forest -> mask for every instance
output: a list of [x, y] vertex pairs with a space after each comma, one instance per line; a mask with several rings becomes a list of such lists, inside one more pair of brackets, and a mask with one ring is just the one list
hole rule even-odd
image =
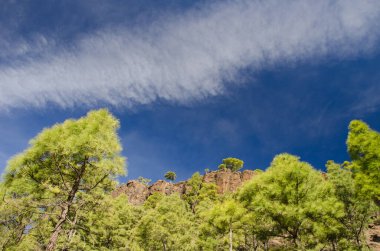
[[[214, 184], [202, 182], [202, 175], [197, 172], [186, 183], [190, 190], [185, 194], [172, 194], [167, 196], [160, 193], [153, 194], [141, 205], [130, 204], [126, 195], [111, 196], [118, 184], [118, 177], [126, 175], [126, 159], [122, 154], [122, 149], [118, 134], [119, 122], [107, 109], [91, 111], [85, 116], [76, 120], [72, 119], [45, 129], [29, 142], [29, 147], [9, 160], [0, 184], [0, 250], [161, 250], [166, 251], [191, 250], [376, 250], [367, 243], [366, 231], [372, 226], [380, 224], [380, 133], [372, 129], [364, 121], [354, 120], [348, 125], [347, 148], [350, 159], [342, 163], [326, 160], [326, 171], [318, 170], [297, 156], [286, 153], [276, 154], [267, 170], [256, 170], [257, 175], [245, 183], [235, 192], [219, 194]], [[243, 160], [227, 158], [221, 163], [215, 163], [216, 168], [236, 171], [243, 167]], [[168, 180], [175, 180], [175, 172], [169, 172], [165, 175]]]

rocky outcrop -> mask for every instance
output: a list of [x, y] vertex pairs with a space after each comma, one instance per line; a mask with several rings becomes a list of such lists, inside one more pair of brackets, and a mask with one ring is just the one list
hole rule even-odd
[[130, 203], [137, 205], [142, 204], [148, 197], [150, 195], [148, 187], [144, 184], [141, 183], [136, 180], [132, 180], [127, 182], [127, 183], [120, 186], [114, 191], [113, 190], [112, 196], [117, 196], [121, 194], [126, 194]]
[[377, 222], [377, 223], [369, 225], [369, 229], [366, 232], [366, 237], [367, 243], [372, 250], [380, 250], [380, 222]]
[[[131, 180], [117, 188], [112, 194], [113, 196], [117, 196], [121, 194], [127, 195], [129, 202], [135, 205], [141, 205], [151, 195], [156, 192], [168, 195], [174, 193], [178, 193], [182, 195], [189, 191], [190, 187], [188, 187], [186, 181], [175, 183], [168, 182], [163, 180], [159, 180], [153, 184], [149, 186], [141, 183], [136, 180]], [[206, 173], [203, 177], [203, 182], [216, 184], [218, 193], [222, 194], [235, 191], [245, 182], [253, 178], [258, 173], [251, 170], [245, 170], [242, 172], [233, 172], [230, 170], [219, 170]], [[367, 245], [373, 250], [380, 250], [380, 224], [379, 222], [369, 225], [369, 229], [365, 233]], [[284, 244], [281, 238], [275, 238], [271, 240], [271, 245], [280, 247]], [[324, 173], [321, 174], [325, 177]]]
[[[166, 194], [164, 195], [169, 195], [176, 192], [182, 195], [186, 193], [187, 188], [186, 181], [175, 183], [168, 182], [163, 180], [159, 180], [152, 185], [148, 186], [139, 182], [135, 180], [132, 180], [120, 186], [113, 192], [113, 196], [117, 196], [121, 194], [127, 194], [130, 203], [137, 205], [141, 204], [151, 195], [156, 192]], [[212, 183], [216, 184], [217, 189], [218, 193], [223, 194], [229, 192], [233, 192], [237, 190], [244, 182], [253, 178], [256, 173], [251, 170], [245, 170], [242, 172], [233, 172], [228, 169], [226, 170], [222, 170], [214, 171], [206, 173], [203, 177], [203, 182], [208, 183]]]
[[203, 178], [203, 181], [207, 183], [212, 183], [216, 184], [218, 193], [222, 194], [228, 192], [232, 192], [236, 191], [238, 187], [239, 187], [246, 181], [250, 179], [254, 176], [255, 172], [251, 170], [246, 170], [242, 172], [232, 172], [231, 170], [227, 169], [226, 170], [222, 170], [210, 172], [205, 174]]
[[176, 192], [183, 194], [185, 190], [185, 182], [174, 183], [167, 182], [163, 180], [159, 180], [156, 182], [148, 187], [149, 193], [149, 195], [153, 194], [155, 192], [163, 193], [164, 194], [169, 195]]

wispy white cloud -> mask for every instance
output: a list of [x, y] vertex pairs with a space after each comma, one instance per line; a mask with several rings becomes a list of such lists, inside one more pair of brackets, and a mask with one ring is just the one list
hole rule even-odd
[[[78, 105], [92, 105], [100, 102], [119, 106], [150, 103], [158, 99], [162, 99], [177, 102], [185, 102], [223, 93], [225, 83], [239, 79], [239, 70], [248, 67], [255, 71], [278, 64], [286, 64], [319, 59], [329, 55], [338, 58], [349, 57], [368, 52], [375, 48], [380, 34], [380, 1], [375, 0], [307, 1], [269, 1], [227, 1], [203, 6], [203, 8], [189, 11], [183, 16], [175, 15], [158, 20], [148, 28], [104, 30], [80, 40], [75, 48], [53, 52], [49, 50], [42, 59], [30, 60], [21, 64], [12, 64], [0, 67], [0, 108], [5, 109], [29, 106], [43, 107], [50, 103], [66, 107]], [[28, 51], [34, 46], [27, 45]]]

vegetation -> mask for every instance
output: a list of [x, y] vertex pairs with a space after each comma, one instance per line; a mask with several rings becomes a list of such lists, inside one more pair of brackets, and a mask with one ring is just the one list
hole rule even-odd
[[[76, 121], [68, 120], [63, 123], [44, 130], [30, 142], [30, 147], [22, 153], [13, 158], [9, 163], [4, 179], [4, 191], [3, 200], [6, 205], [13, 205], [8, 221], [23, 214], [23, 218], [15, 225], [19, 239], [14, 245], [19, 245], [25, 240], [30, 242], [30, 246], [40, 245], [49, 250], [54, 250], [57, 243], [63, 232], [70, 231], [76, 227], [77, 215], [83, 210], [87, 210], [90, 205], [100, 200], [102, 195], [112, 190], [115, 184], [114, 177], [124, 174], [124, 158], [120, 157], [121, 148], [116, 131], [119, 126], [118, 121], [106, 110], [89, 112], [87, 116]], [[29, 234], [25, 236], [26, 228]], [[38, 242], [43, 239], [43, 243]], [[41, 226], [44, 230], [40, 230]]]
[[[260, 221], [266, 222], [268, 229], [261, 229], [275, 236], [280, 236], [288, 240], [290, 247], [299, 250], [309, 249], [327, 241], [330, 231], [335, 231], [332, 227], [339, 223], [335, 220], [343, 215], [343, 211], [342, 206], [334, 195], [333, 187], [328, 181], [324, 179], [321, 173], [312, 168], [308, 163], [301, 162], [298, 157], [287, 154], [281, 154], [275, 157], [267, 171], [245, 185], [239, 194], [239, 199], [249, 213], [253, 214], [253, 218], [261, 217]], [[257, 239], [257, 241], [267, 242], [266, 235], [263, 240]]]
[[169, 172], [165, 173], [164, 177], [168, 180], [173, 181], [176, 179], [176, 173], [172, 171], [167, 171]]
[[229, 169], [232, 171], [237, 171], [241, 169], [243, 167], [244, 163], [242, 160], [236, 158], [228, 157], [230, 158], [223, 159], [222, 164], [220, 164], [218, 168], [222, 170]]
[[[114, 197], [110, 194], [115, 188], [117, 175], [125, 175], [125, 159], [120, 155], [121, 147], [116, 132], [119, 122], [106, 110], [91, 111], [84, 117], [77, 120], [68, 120], [43, 131], [32, 140], [26, 150], [10, 160], [0, 185], [0, 250], [165, 250], [368, 250], [364, 236], [366, 229], [374, 220], [379, 211], [380, 187], [380, 134], [361, 121], [354, 121], [350, 123], [347, 145], [351, 160], [340, 164], [328, 160], [325, 174], [317, 170], [296, 156], [288, 154], [277, 154], [266, 171], [255, 171], [255, 178], [245, 183], [238, 191], [227, 194], [218, 194], [216, 184], [203, 182], [203, 176], [197, 172], [186, 182], [186, 194], [163, 195], [155, 192], [141, 205], [131, 205], [125, 195]], [[243, 167], [243, 161], [235, 158], [225, 158], [219, 168], [237, 171]], [[165, 174], [166, 179], [174, 181], [177, 175], [170, 171]], [[147, 185], [151, 180], [140, 177], [139, 181]]]
[[137, 179], [139, 182], [145, 185], [149, 185], [149, 184], [151, 181], [151, 179], [145, 178], [141, 176], [140, 175]]
[[349, 132], [347, 141], [348, 151], [352, 160], [351, 168], [361, 192], [362, 192], [362, 196], [369, 196], [373, 198], [378, 205], [380, 205], [380, 133], [377, 132], [371, 129], [368, 125], [361, 121], [355, 120], [350, 123], [349, 128]]

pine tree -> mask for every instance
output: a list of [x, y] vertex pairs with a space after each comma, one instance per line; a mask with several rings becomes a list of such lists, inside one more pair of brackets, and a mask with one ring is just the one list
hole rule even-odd
[[36, 232], [32, 228], [40, 227], [42, 223], [48, 220], [50, 224], [45, 224], [44, 232], [50, 233], [46, 243], [46, 250], [54, 250], [59, 238], [65, 231], [66, 227], [71, 227], [69, 222], [73, 222], [78, 212], [91, 200], [91, 196], [98, 196], [98, 194], [111, 191], [115, 184], [114, 178], [125, 173], [124, 167], [125, 161], [120, 155], [121, 147], [116, 131], [120, 123], [106, 110], [91, 111], [84, 117], [77, 120], [67, 120], [63, 123], [55, 125], [51, 128], [45, 129], [31, 141], [29, 148], [12, 159], [8, 165], [4, 180], [5, 193], [4, 200], [10, 206], [13, 197], [20, 201], [27, 201], [22, 210], [31, 211], [39, 217], [31, 218], [27, 224], [28, 232]]
[[362, 193], [362, 196], [371, 196], [380, 207], [380, 133], [373, 130], [366, 124], [363, 121], [355, 120], [349, 124], [349, 132], [347, 142], [348, 151], [352, 161], [352, 170], [353, 170], [355, 179]]
[[246, 212], [246, 210], [237, 201], [232, 198], [228, 198], [223, 202], [219, 203], [215, 203], [213, 207], [209, 210], [203, 213], [203, 219], [205, 222], [202, 227], [203, 232], [202, 236], [203, 240], [203, 244], [205, 248], [214, 249], [227, 249], [227, 247], [223, 244], [227, 242], [228, 250], [232, 251], [238, 244], [238, 241], [234, 241], [237, 239], [238, 233], [236, 233], [242, 229], [242, 219]]
[[172, 171], [168, 171], [164, 176], [167, 180], [174, 181], [176, 178], [176, 173]]
[[332, 185], [317, 171], [311, 167], [308, 163], [301, 162], [298, 157], [287, 154], [280, 154], [275, 157], [267, 171], [261, 174], [251, 181], [246, 184], [239, 193], [239, 198], [243, 205], [251, 212], [260, 216], [272, 229], [271, 235], [280, 237], [290, 240], [289, 245], [297, 249], [312, 248], [323, 241], [325, 237], [325, 232], [321, 232], [324, 228], [327, 232], [336, 218], [343, 216], [343, 205], [336, 199]]
[[359, 250], [363, 248], [364, 238], [364, 232], [370, 222], [371, 218], [375, 212], [375, 206], [372, 200], [366, 196], [362, 196], [353, 176], [352, 168], [352, 164], [346, 161], [343, 165], [337, 164], [329, 160], [326, 165], [328, 180], [334, 185], [335, 193], [340, 202], [344, 204], [344, 217], [339, 218], [340, 226], [336, 228], [336, 232], [330, 234], [330, 239], [337, 249], [345, 249], [354, 248]]
[[239, 170], [243, 167], [244, 163], [242, 160], [235, 158], [230, 157], [228, 158], [223, 159], [222, 164], [220, 164], [218, 168], [221, 170], [229, 169], [234, 172]]
[[186, 204], [180, 197], [178, 194], [171, 194], [173, 195], [161, 197], [161, 200], [157, 201], [149, 206], [145, 214], [141, 219], [137, 226], [136, 233], [136, 238], [140, 245], [145, 250], [165, 250], [163, 251], [176, 250], [197, 250], [197, 237], [198, 235], [194, 223], [194, 217], [191, 213]]

